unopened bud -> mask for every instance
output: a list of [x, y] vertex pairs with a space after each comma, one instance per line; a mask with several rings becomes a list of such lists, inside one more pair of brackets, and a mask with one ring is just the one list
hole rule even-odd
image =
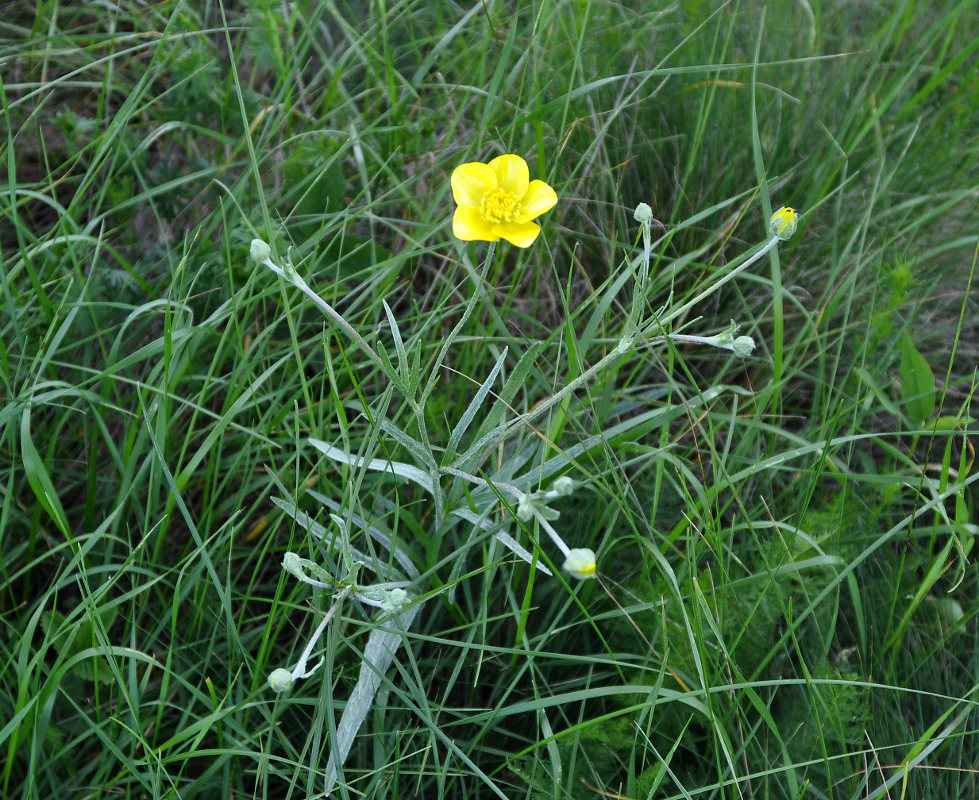
[[772, 214], [769, 227], [771, 235], [783, 241], [787, 240], [795, 233], [797, 226], [797, 216], [795, 210], [790, 207], [782, 207]]
[[529, 522], [534, 517], [534, 502], [532, 497], [527, 494], [522, 494], [518, 499], [516, 515], [519, 520], [523, 522]]
[[732, 345], [732, 349], [735, 355], [741, 358], [745, 358], [751, 355], [755, 347], [755, 343], [752, 337], [746, 336], [740, 336], [734, 339]]
[[554, 481], [551, 487], [552, 491], [559, 497], [565, 497], [569, 496], [573, 493], [575, 485], [573, 479], [567, 476], [561, 476]]
[[271, 248], [265, 241], [256, 238], [251, 241], [250, 248], [250, 255], [251, 259], [258, 263], [263, 263], [271, 258]]
[[591, 549], [585, 548], [575, 548], [570, 551], [562, 567], [564, 571], [581, 580], [589, 579], [594, 577], [597, 569], [595, 553]]
[[292, 672], [283, 668], [277, 668], [270, 673], [267, 680], [270, 688], [275, 692], [280, 693], [288, 691], [292, 688], [295, 679]]

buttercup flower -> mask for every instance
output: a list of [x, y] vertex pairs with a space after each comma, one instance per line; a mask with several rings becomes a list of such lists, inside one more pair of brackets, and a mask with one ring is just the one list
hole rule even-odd
[[550, 523], [559, 517], [559, 512], [549, 507], [547, 501], [570, 495], [574, 489], [574, 481], [566, 476], [556, 479], [550, 491], [544, 492], [539, 491], [520, 495], [516, 515], [522, 522], [528, 522], [535, 517], [541, 528], [546, 532], [565, 558], [562, 569], [570, 575], [580, 580], [585, 580], [595, 577], [597, 568], [595, 552], [588, 548], [570, 548]]
[[796, 230], [797, 224], [797, 216], [795, 210], [790, 207], [782, 207], [772, 214], [770, 221], [770, 231], [771, 235], [783, 241], [787, 240], [793, 235]]
[[531, 221], [551, 209], [558, 200], [554, 190], [542, 180], [529, 181], [529, 169], [525, 160], [518, 155], [506, 154], [493, 159], [487, 164], [476, 162], [465, 163], [454, 170], [451, 177], [451, 185], [454, 199], [458, 206], [453, 217], [453, 235], [464, 241], [497, 241], [501, 238], [521, 248], [529, 247], [540, 233], [540, 227]]

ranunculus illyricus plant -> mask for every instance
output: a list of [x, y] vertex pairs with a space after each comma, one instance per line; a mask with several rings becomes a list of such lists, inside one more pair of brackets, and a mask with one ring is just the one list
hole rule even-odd
[[506, 154], [493, 159], [487, 164], [476, 162], [465, 163], [455, 169], [451, 177], [451, 185], [454, 199], [458, 206], [453, 217], [453, 235], [464, 241], [497, 241], [501, 238], [521, 248], [529, 247], [540, 233], [540, 228], [532, 220], [551, 209], [558, 199], [554, 190], [542, 180], [530, 181], [528, 165], [524, 159], [514, 154]]

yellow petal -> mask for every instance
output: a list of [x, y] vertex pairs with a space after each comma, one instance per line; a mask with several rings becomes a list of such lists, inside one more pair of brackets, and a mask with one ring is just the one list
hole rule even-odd
[[459, 205], [455, 211], [452, 225], [454, 237], [464, 241], [497, 241], [500, 237], [494, 231], [494, 225], [484, 220], [480, 213], [478, 208], [466, 205]]
[[539, 234], [541, 229], [537, 224], [530, 222], [512, 223], [497, 224], [492, 226], [493, 233], [520, 248], [526, 248], [532, 245]]
[[527, 193], [529, 182], [529, 169], [525, 160], [519, 156], [512, 154], [506, 154], [493, 159], [489, 162], [489, 166], [494, 170], [501, 188], [516, 198], [521, 198]]
[[489, 165], [478, 162], [470, 162], [461, 165], [454, 170], [451, 176], [451, 184], [454, 200], [459, 205], [479, 206], [484, 194], [498, 185], [496, 172]]
[[558, 199], [554, 190], [542, 180], [535, 180], [530, 183], [527, 191], [521, 203], [519, 215], [515, 217], [514, 221], [519, 223], [528, 222], [551, 209], [556, 203]]

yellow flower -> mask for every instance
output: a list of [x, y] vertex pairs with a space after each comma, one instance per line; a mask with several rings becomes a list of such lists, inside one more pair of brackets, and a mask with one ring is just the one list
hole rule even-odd
[[528, 164], [518, 155], [506, 154], [493, 159], [489, 163], [469, 162], [458, 167], [452, 172], [451, 183], [454, 200], [458, 205], [453, 218], [453, 235], [464, 241], [497, 241], [501, 238], [521, 248], [529, 247], [540, 233], [540, 227], [531, 220], [551, 209], [557, 203], [557, 195], [549, 185], [540, 180], [530, 181]]
[[790, 207], [782, 207], [772, 214], [770, 221], [770, 230], [771, 234], [781, 240], [787, 240], [793, 235], [796, 230], [797, 224], [797, 215], [794, 209]]

